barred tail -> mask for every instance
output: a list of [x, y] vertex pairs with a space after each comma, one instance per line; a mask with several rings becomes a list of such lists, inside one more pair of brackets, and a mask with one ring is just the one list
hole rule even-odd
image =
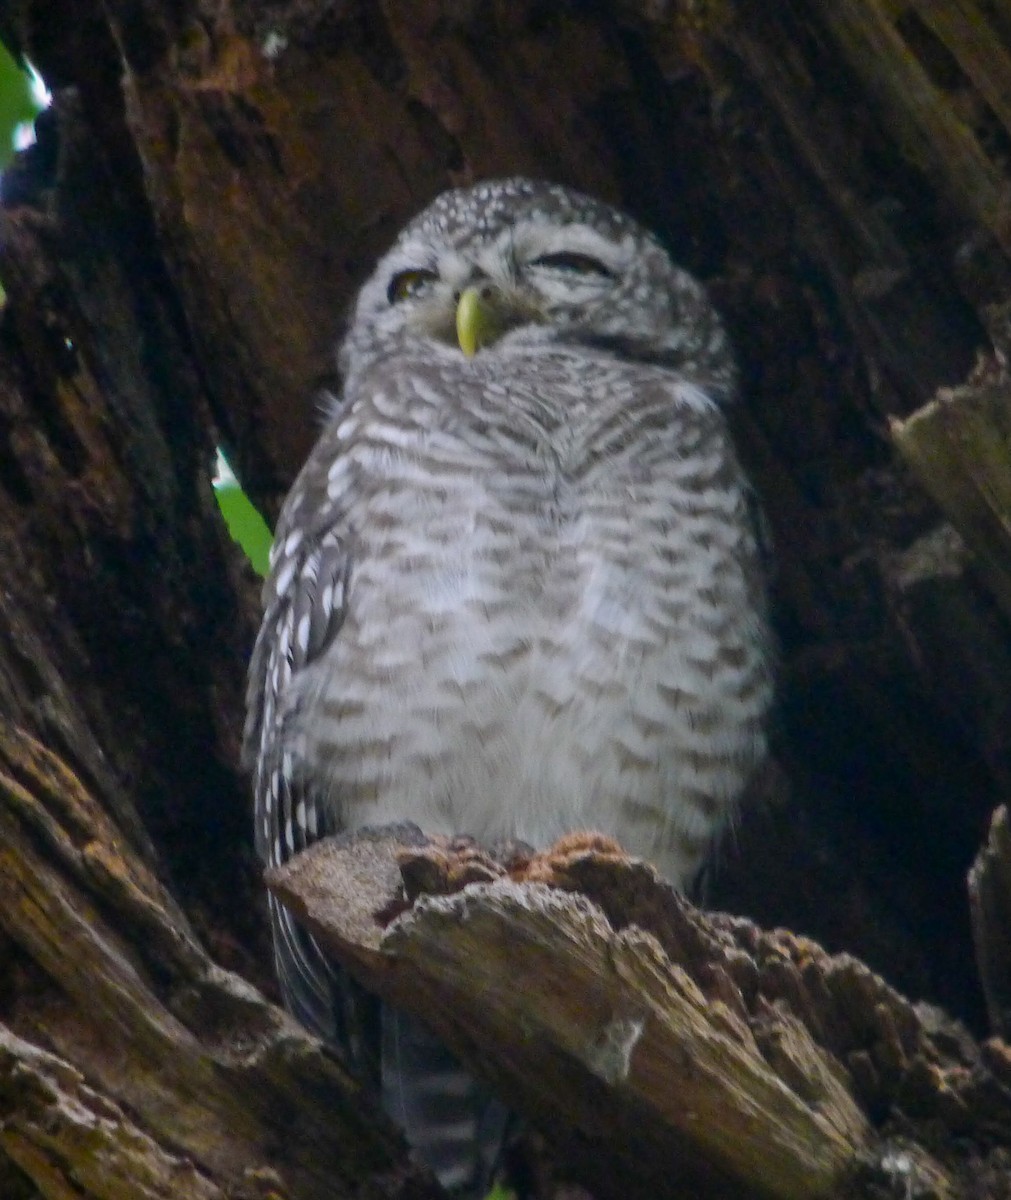
[[386, 1004], [382, 1011], [382, 1096], [384, 1108], [403, 1129], [418, 1158], [432, 1168], [442, 1184], [452, 1195], [469, 1200], [487, 1194], [500, 1159], [509, 1119], [508, 1110], [450, 1054], [446, 1047], [420, 1021]]

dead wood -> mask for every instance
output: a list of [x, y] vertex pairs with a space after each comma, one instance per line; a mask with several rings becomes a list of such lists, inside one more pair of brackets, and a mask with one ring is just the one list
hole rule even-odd
[[1006, 1038], [1011, 1032], [1011, 832], [1008, 825], [1008, 810], [1002, 806], [994, 815], [987, 842], [977, 856], [969, 876], [969, 891], [973, 922], [973, 930], [980, 973], [992, 1028]]
[[892, 434], [899, 449], [974, 552], [976, 565], [1005, 612], [1011, 614], [1011, 383], [999, 380], [940, 392], [935, 400], [906, 420], [893, 422]]
[[[983, 1158], [1011, 1132], [1011, 1048], [996, 1040], [983, 1047], [937, 1012], [918, 1009], [862, 964], [782, 930], [765, 932], [743, 919], [700, 912], [637, 859], [574, 839], [509, 868], [484, 855], [483, 880], [473, 850], [426, 840], [411, 826], [324, 841], [267, 875], [269, 885], [362, 984], [423, 1019], [533, 1121], [577, 1136], [581, 1150], [567, 1166], [604, 1195], [683, 1195], [801, 1197], [842, 1196], [886, 1172], [895, 1155], [894, 1130], [903, 1130], [905, 1160], [925, 1196], [968, 1194]], [[960, 1107], [961, 1150], [942, 1165], [931, 1152], [931, 1125], [950, 1113]], [[423, 873], [433, 888], [408, 902], [401, 872], [414, 886]]]
[[392, 1171], [403, 1153], [397, 1137], [337, 1061], [243, 980], [211, 962], [173, 898], [122, 840], [85, 786], [52, 754], [19, 730], [0, 733], [0, 902], [5, 932], [59, 990], [33, 1005], [26, 999], [13, 1017], [26, 1036], [44, 1041], [50, 1053], [5, 1028], [0, 1043], [0, 1147], [37, 1182], [44, 1195], [85, 1197], [269, 1195], [297, 1198], [353, 1194], [362, 1175], [390, 1170], [379, 1195], [425, 1194], [411, 1170]]

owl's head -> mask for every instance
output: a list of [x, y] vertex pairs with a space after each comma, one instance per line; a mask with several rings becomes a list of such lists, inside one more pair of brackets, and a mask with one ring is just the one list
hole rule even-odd
[[701, 285], [673, 262], [658, 240], [628, 216], [590, 197], [561, 186], [516, 177], [445, 192], [407, 226], [360, 291], [340, 358], [345, 376], [367, 367], [372, 360], [420, 345], [440, 357], [477, 355], [502, 358], [559, 345], [582, 346], [603, 354], [665, 366], [678, 371], [704, 387], [715, 400], [731, 396], [735, 370], [723, 328]]

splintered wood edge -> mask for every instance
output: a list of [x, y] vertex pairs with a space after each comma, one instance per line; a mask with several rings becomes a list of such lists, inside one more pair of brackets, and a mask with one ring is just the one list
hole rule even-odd
[[[325, 840], [267, 875], [268, 885], [363, 984], [421, 1017], [462, 1057], [481, 1065], [514, 1103], [537, 1117], [552, 1109], [581, 1129], [600, 1132], [632, 1110], [640, 1124], [636, 1134], [723, 1180], [784, 1200], [821, 1196], [830, 1192], [869, 1137], [868, 1124], [843, 1083], [844, 1073], [793, 1015], [768, 1013], [761, 1049], [747, 1023], [722, 1003], [706, 999], [685, 971], [669, 960], [654, 937], [632, 926], [617, 933], [599, 908], [584, 896], [508, 879], [470, 886], [452, 896], [422, 897], [383, 932], [376, 918], [397, 892], [396, 838], [340, 846]], [[776, 1046], [798, 1085], [795, 1090], [771, 1064]]]
[[892, 420], [890, 429], [894, 444], [977, 556], [982, 574], [1004, 611], [1011, 614], [1011, 413], [1011, 387], [1004, 384], [941, 390], [935, 399], [904, 420]]
[[[477, 1004], [473, 1028], [504, 1036], [513, 1070], [522, 1079], [542, 1062], [542, 1047], [549, 1046], [607, 1085], [611, 1103], [623, 1107], [631, 1101], [703, 1161], [758, 1190], [780, 1197], [816, 1196], [829, 1191], [867, 1135], [865, 1120], [838, 1080], [809, 1107], [767, 1064], [745, 1024], [719, 1005], [708, 1002], [685, 972], [669, 961], [653, 937], [631, 927], [617, 934], [591, 901], [540, 885], [505, 881], [472, 887], [455, 896], [423, 899], [391, 928], [383, 944], [447, 994], [454, 1017], [464, 1004]], [[824, 1057], [798, 1024], [793, 1030], [814, 1062]], [[582, 1096], [566, 1097], [578, 1113]]]
[[400, 873], [396, 854], [407, 845], [416, 845], [425, 840], [416, 826], [400, 826], [373, 833], [366, 831], [353, 837], [324, 838], [281, 866], [267, 869], [264, 874], [265, 885], [354, 972], [366, 974], [363, 982], [383, 992], [383, 976], [391, 970], [390, 960], [380, 952], [384, 925], [381, 916], [394, 903], [400, 891]]
[[993, 815], [986, 844], [981, 848], [969, 872], [968, 885], [975, 952], [989, 1018], [993, 1030], [1005, 1038], [1011, 1035], [1011, 832], [1007, 807], [1001, 805]]

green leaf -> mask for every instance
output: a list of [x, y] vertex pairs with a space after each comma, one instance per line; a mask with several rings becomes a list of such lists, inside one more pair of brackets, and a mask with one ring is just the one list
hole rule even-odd
[[14, 155], [14, 132], [19, 124], [34, 120], [39, 111], [39, 106], [34, 97], [30, 75], [0, 43], [0, 167], [7, 165]]
[[214, 482], [214, 492], [232, 538], [239, 544], [256, 572], [262, 576], [269, 570], [269, 552], [273, 540], [271, 532], [263, 518], [242, 489], [223, 455], [219, 449], [216, 476]]
[[492, 1188], [485, 1198], [485, 1200], [517, 1200], [516, 1192], [500, 1183], [496, 1183]]

